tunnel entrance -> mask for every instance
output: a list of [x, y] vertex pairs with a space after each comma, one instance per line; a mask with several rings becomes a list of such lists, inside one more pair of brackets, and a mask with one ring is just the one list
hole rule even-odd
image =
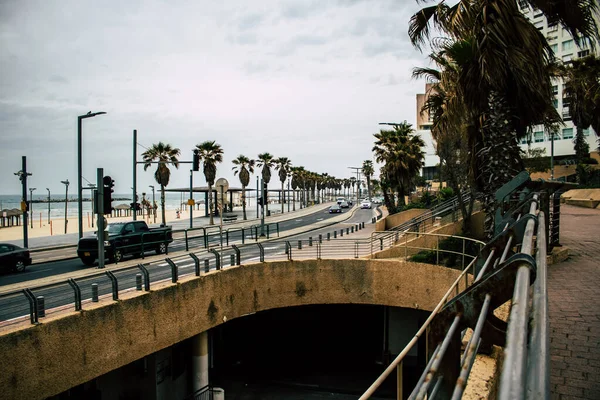
[[[308, 393], [326, 392], [357, 397], [372, 383], [387, 366], [391, 358], [390, 347], [398, 334], [406, 336], [406, 332], [394, 332], [397, 321], [390, 326], [390, 307], [370, 305], [313, 305], [270, 310], [235, 319], [211, 330], [211, 384], [224, 388], [227, 395], [246, 393], [247, 397], [233, 397], [239, 399], [261, 398], [271, 391], [294, 389]], [[394, 373], [377, 393], [378, 398], [396, 398], [396, 377]], [[404, 379], [406, 387], [412, 387], [418, 377], [405, 363]], [[408, 366], [424, 368], [425, 353], [415, 355], [408, 360]], [[408, 342], [416, 330], [412, 331], [404, 342]], [[417, 318], [424, 320], [428, 313], [423, 313]], [[409, 325], [417, 326], [417, 320]], [[409, 311], [397, 308], [398, 311]]]

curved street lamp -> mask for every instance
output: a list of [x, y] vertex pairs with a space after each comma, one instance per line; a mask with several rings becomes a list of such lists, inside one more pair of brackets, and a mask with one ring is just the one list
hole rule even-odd
[[32, 230], [33, 228], [33, 211], [32, 194], [34, 190], [35, 192], [36, 188], [29, 188], [30, 196], [30, 212], [31, 216], [30, 221], [31, 225], [30, 226]]
[[65, 200], [65, 227], [64, 231], [65, 235], [67, 232], [68, 220], [67, 216], [68, 206], [68, 193], [69, 181], [68, 179], [64, 181], [61, 181], [61, 183], [65, 185], [66, 189]]

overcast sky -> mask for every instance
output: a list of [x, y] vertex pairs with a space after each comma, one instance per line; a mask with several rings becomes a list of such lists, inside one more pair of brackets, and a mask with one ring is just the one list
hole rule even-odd
[[[232, 186], [239, 186], [239, 179], [233, 175], [231, 160], [242, 154], [254, 159], [261, 151], [290, 158], [293, 165], [342, 178], [352, 176], [350, 166], [360, 166], [363, 160], [372, 159], [373, 134], [379, 130], [378, 122], [416, 122], [415, 94], [424, 91], [424, 82], [411, 79], [412, 67], [427, 65], [426, 57], [412, 48], [407, 35], [408, 18], [420, 7], [412, 0], [280, 0], [166, 1], [0, 0], [0, 194], [20, 194], [20, 181], [12, 174], [21, 169], [21, 156], [27, 156], [30, 184], [41, 195], [47, 187], [57, 195], [65, 189], [60, 181], [68, 178], [75, 194], [77, 179], [77, 115], [104, 110], [107, 114], [83, 121], [83, 167], [84, 185], [95, 180], [98, 166], [115, 179], [117, 193], [130, 192], [132, 181], [132, 130], [138, 129], [138, 153], [161, 140], [181, 149], [181, 160], [191, 160], [193, 146], [206, 140], [214, 140], [224, 148], [224, 162], [217, 167], [217, 177], [226, 177]], [[170, 188], [189, 186], [189, 164], [172, 171]], [[146, 191], [154, 183], [152, 171], [138, 167], [138, 192]], [[195, 187], [207, 184], [201, 171], [194, 176]], [[271, 185], [278, 185], [278, 178], [274, 177]]]

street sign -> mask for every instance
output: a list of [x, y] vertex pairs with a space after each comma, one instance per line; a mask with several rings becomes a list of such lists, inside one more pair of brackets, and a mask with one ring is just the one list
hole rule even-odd
[[215, 182], [215, 186], [219, 192], [223, 191], [224, 192], [228, 191], [229, 187], [229, 185], [228, 181], [224, 178], [220, 178]]
[[27, 211], [27, 202], [23, 201], [21, 201], [20, 205], [22, 213], [23, 212]]
[[187, 204], [187, 205], [192, 206], [196, 205], [195, 204], [195, 200], [193, 199], [188, 199]]

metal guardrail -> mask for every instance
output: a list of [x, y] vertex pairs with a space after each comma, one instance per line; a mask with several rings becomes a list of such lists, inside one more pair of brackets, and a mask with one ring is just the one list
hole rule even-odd
[[[360, 399], [369, 399], [387, 377], [397, 368], [401, 375], [403, 359], [424, 333], [428, 332], [429, 362], [408, 399], [442, 398], [461, 399], [479, 347], [484, 342], [504, 347], [504, 362], [499, 384], [498, 399], [549, 398], [549, 338], [546, 275], [546, 226], [545, 213], [539, 210], [538, 204], [541, 195], [532, 193], [511, 212], [517, 215], [515, 220], [506, 224], [505, 229], [483, 248], [477, 258], [471, 261], [441, 300], [413, 338], [373, 384], [367, 389]], [[512, 307], [507, 323], [495, 317], [492, 310], [512, 299]], [[473, 330], [465, 351], [461, 354], [461, 335], [468, 327]], [[475, 278], [469, 286], [466, 273], [470, 268]], [[529, 295], [530, 285], [534, 280], [533, 301], [530, 306]], [[466, 287], [458, 294], [458, 284], [464, 276]], [[398, 384], [398, 398], [403, 398], [402, 387]], [[457, 291], [456, 296], [450, 300], [450, 293]]]

